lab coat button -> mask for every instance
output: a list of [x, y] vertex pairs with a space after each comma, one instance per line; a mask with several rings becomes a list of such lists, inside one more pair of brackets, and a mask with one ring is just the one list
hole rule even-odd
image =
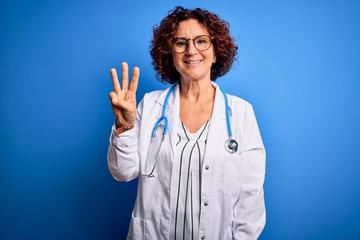
[[202, 235], [201, 238], [203, 240], [206, 238], [205, 235]]
[[209, 166], [206, 166], [205, 169], [208, 170], [209, 170]]
[[208, 206], [208, 202], [204, 202], [204, 206]]

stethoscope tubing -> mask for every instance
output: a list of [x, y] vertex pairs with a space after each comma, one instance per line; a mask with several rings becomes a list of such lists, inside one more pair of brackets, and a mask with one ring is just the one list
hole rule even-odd
[[223, 91], [222, 92], [224, 97], [225, 103], [225, 112], [226, 116], [227, 128], [229, 139], [232, 139], [233, 137], [232, 129], [230, 119], [230, 108], [229, 106], [227, 94]]
[[[229, 138], [225, 142], [225, 148], [228, 152], [232, 153], [236, 152], [238, 148], [238, 144], [236, 140], [233, 139], [233, 135], [232, 130], [230, 119], [230, 108], [229, 106], [227, 94], [223, 91], [222, 90], [223, 97], [224, 95], [225, 105], [225, 111], [227, 127], [228, 134]], [[174, 84], [169, 90], [165, 98], [163, 106], [162, 111], [161, 117], [157, 120], [154, 126], [151, 135], [152, 140], [155, 137], [156, 131], [162, 121], [164, 121], [165, 127], [164, 125], [163, 137], [162, 141], [164, 141], [166, 134], [167, 136], [168, 128], [168, 119], [166, 115], [168, 103], [170, 96], [174, 90], [177, 84]], [[146, 176], [150, 178], [155, 177], [154, 172], [157, 163], [158, 157], [156, 157], [155, 163], [152, 168], [149, 174], [145, 173], [141, 175]]]
[[168, 131], [168, 119], [166, 116], [166, 111], [169, 99], [171, 94], [174, 90], [176, 86], [176, 84], [174, 84], [169, 90], [165, 98], [163, 106], [162, 113], [161, 117], [158, 119], [153, 128], [151, 136], [154, 137], [155, 137], [156, 130], [157, 128], [163, 120], [165, 122], [165, 126], [163, 134], [163, 137], [164, 139]]

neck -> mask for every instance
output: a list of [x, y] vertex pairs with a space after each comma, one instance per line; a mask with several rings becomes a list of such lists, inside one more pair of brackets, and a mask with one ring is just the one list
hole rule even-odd
[[187, 100], [188, 101], [193, 102], [197, 102], [208, 99], [213, 99], [215, 94], [215, 88], [211, 83], [211, 81], [191, 81], [189, 82], [181, 81], [180, 88], [180, 97]]

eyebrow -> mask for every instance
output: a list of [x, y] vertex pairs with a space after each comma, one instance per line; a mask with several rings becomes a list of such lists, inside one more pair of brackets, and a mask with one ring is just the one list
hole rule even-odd
[[190, 40], [191, 40], [191, 38], [179, 37], [177, 39]]
[[200, 36], [209, 36], [205, 34], [201, 34], [199, 35], [198, 35], [193, 38], [179, 37], [177, 37], [177, 39], [190, 40], [192, 40]]

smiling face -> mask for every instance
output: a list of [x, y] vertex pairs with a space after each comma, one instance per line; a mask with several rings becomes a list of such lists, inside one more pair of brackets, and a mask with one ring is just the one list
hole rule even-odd
[[174, 65], [177, 70], [180, 74], [181, 81], [187, 81], [202, 80], [211, 81], [210, 77], [211, 75], [211, 68], [212, 64], [216, 61], [216, 58], [212, 44], [207, 50], [203, 51], [197, 50], [193, 43], [193, 39], [201, 35], [209, 36], [209, 34], [205, 27], [201, 24], [195, 19], [188, 19], [180, 22], [177, 32], [177, 38], [186, 39], [192, 39], [188, 41], [188, 46], [186, 51], [182, 53], [177, 53], [173, 51], [173, 59]]

